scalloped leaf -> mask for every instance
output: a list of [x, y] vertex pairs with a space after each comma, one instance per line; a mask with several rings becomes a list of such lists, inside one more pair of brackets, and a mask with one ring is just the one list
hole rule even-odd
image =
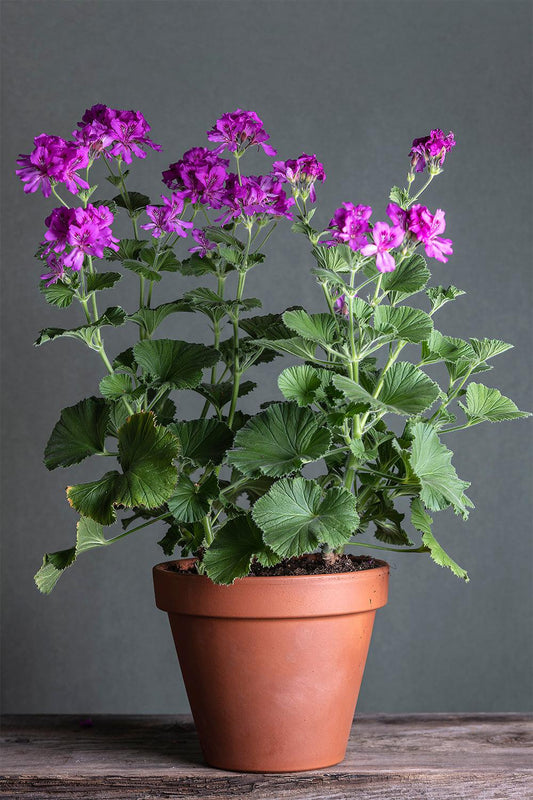
[[490, 388], [478, 383], [469, 383], [466, 394], [466, 406], [459, 403], [471, 423], [485, 421], [496, 422], [531, 416], [530, 412], [520, 411], [514, 402], [500, 393], [498, 389]]
[[311, 552], [320, 544], [326, 544], [333, 548], [343, 547], [355, 532], [359, 524], [355, 498], [352, 493], [343, 488], [328, 489], [324, 494], [316, 481], [297, 477], [278, 480], [267, 493], [255, 503], [252, 512], [253, 518], [262, 531], [264, 541], [281, 557], [291, 557]]
[[413, 343], [418, 343], [428, 340], [433, 330], [433, 322], [430, 316], [421, 310], [406, 306], [394, 307], [381, 305], [376, 308], [374, 315], [374, 329], [379, 333], [391, 334], [400, 339]]
[[233, 439], [233, 432], [226, 424], [214, 418], [184, 421], [172, 424], [169, 428], [179, 441], [181, 450], [179, 459], [186, 461], [195, 466], [205, 466], [210, 463], [217, 465], [220, 464], [225, 453], [231, 446]]
[[332, 381], [336, 388], [343, 392], [346, 398], [352, 402], [368, 404], [372, 408], [383, 411], [405, 415], [418, 414], [430, 407], [437, 398], [440, 390], [437, 384], [415, 366], [408, 362], [399, 362], [392, 365], [384, 376], [382, 389], [377, 399], [359, 384], [344, 376], [338, 375], [333, 376]]
[[109, 417], [109, 410], [104, 400], [96, 397], [90, 397], [62, 410], [59, 420], [54, 427], [45, 449], [44, 462], [48, 469], [52, 470], [60, 466], [65, 467], [78, 463], [90, 455], [103, 452]]
[[203, 484], [195, 483], [187, 476], [182, 474], [172, 494], [167, 501], [168, 507], [177, 522], [190, 523], [199, 521], [206, 516], [209, 511], [211, 503], [219, 494], [218, 483], [216, 476], [212, 474]]
[[267, 410], [253, 417], [236, 433], [233, 449], [228, 452], [227, 462], [237, 468], [245, 475], [255, 475], [259, 473], [274, 477], [286, 475], [299, 469], [306, 463], [318, 460], [328, 450], [331, 438], [328, 430], [320, 425], [318, 417], [309, 408], [300, 408], [294, 403], [272, 404]]
[[427, 548], [432, 558], [439, 566], [448, 568], [457, 576], [463, 579], [467, 582], [469, 581], [468, 573], [455, 562], [443, 549], [434, 537], [431, 528], [433, 520], [424, 508], [420, 498], [414, 498], [411, 502], [411, 524], [422, 533], [422, 541]]
[[217, 350], [203, 345], [168, 339], [144, 340], [137, 343], [134, 347], [135, 359], [149, 378], [154, 386], [166, 385], [175, 389], [195, 388], [201, 380], [204, 369], [213, 366], [219, 359], [219, 354]]
[[248, 515], [241, 515], [228, 520], [218, 531], [216, 537], [203, 556], [203, 562], [206, 572], [210, 579], [216, 583], [228, 585], [233, 583], [235, 579], [244, 577], [249, 574], [252, 557], [256, 557], [262, 562], [271, 564], [279, 562], [279, 558], [263, 541], [261, 531]]
[[434, 510], [442, 510], [452, 505], [456, 513], [461, 514], [465, 520], [468, 516], [468, 508], [473, 508], [473, 504], [464, 492], [471, 484], [458, 478], [456, 471], [451, 462], [453, 454], [439, 439], [437, 434], [432, 426], [418, 421], [411, 428], [412, 439], [411, 453], [409, 460], [411, 468], [418, 479], [421, 487], [420, 498], [427, 508]]
[[285, 398], [289, 401], [295, 401], [300, 406], [304, 406], [311, 405], [316, 399], [317, 392], [322, 386], [322, 377], [316, 369], [309, 365], [299, 365], [287, 368], [278, 376], [278, 386]]

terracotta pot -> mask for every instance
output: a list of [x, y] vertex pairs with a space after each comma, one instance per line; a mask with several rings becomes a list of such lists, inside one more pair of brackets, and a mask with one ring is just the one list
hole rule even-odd
[[277, 577], [246, 577], [229, 586], [215, 585], [208, 577], [179, 571], [192, 565], [194, 558], [157, 564], [153, 571], [157, 606], [168, 614], [188, 697], [204, 756], [209, 765], [228, 770], [251, 772], [289, 772], [327, 767], [343, 761], [368, 651], [376, 609], [387, 603], [389, 567], [384, 561], [375, 569], [341, 574]]

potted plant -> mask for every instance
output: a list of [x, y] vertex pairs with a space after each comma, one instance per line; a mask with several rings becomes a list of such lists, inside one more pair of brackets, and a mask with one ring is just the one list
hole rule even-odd
[[[440, 332], [434, 325], [442, 307], [464, 293], [453, 286], [431, 285], [427, 257], [443, 264], [453, 252], [442, 209], [432, 212], [419, 201], [456, 143], [439, 129], [413, 141], [406, 186], [392, 188], [386, 221], [371, 222], [372, 208], [344, 201], [325, 229], [313, 226], [317, 184], [325, 180], [324, 167], [313, 154], [271, 163], [265, 176], [245, 175], [240, 166], [249, 148], [258, 147], [271, 159], [277, 155], [257, 114], [239, 109], [218, 119], [201, 146], [192, 148], [162, 174], [167, 191], [159, 204], [127, 186], [131, 162], [161, 148], [149, 138], [150, 127], [141, 113], [97, 105], [86, 111], [71, 140], [42, 134], [29, 155], [20, 155], [18, 172], [27, 193], [39, 191], [59, 202], [45, 219], [45, 234], [38, 250], [43, 298], [60, 309], [79, 303], [81, 325], [41, 330], [36, 345], [71, 336], [99, 355], [106, 370], [96, 394], [63, 410], [45, 449], [46, 468], [68, 467], [94, 455], [113, 460], [115, 468], [98, 470], [96, 480], [67, 487], [68, 503], [80, 514], [75, 545], [46, 555], [35, 579], [40, 591], [50, 593], [61, 574], [85, 551], [110, 544], [161, 521], [168, 527], [159, 543], [168, 558], [179, 548], [183, 557], [154, 567], [156, 604], [168, 613], [205, 759], [216, 767], [254, 771], [289, 771], [327, 766], [343, 759], [376, 611], [387, 602], [388, 564], [371, 556], [344, 553], [347, 543], [369, 550], [426, 554], [467, 581], [467, 573], [444, 550], [432, 533], [433, 513], [449, 507], [466, 519], [472, 504], [453, 466], [448, 434], [483, 423], [528, 416], [497, 390], [478, 381], [492, 359], [512, 346], [490, 338], [464, 340]], [[275, 314], [259, 314], [260, 301], [244, 293], [252, 269], [265, 269], [263, 247], [277, 225], [288, 221], [306, 245], [312, 272], [325, 297], [324, 311], [315, 313], [298, 306]], [[293, 357], [278, 377], [280, 395], [250, 415], [242, 412], [238, 401], [257, 387], [246, 373], [281, 355]], [[203, 314], [214, 335], [210, 346], [158, 336], [158, 326], [172, 314]], [[101, 307], [102, 296], [132, 272], [139, 280], [139, 308]], [[129, 324], [137, 341], [120, 354], [107, 347], [112, 328]], [[181, 420], [174, 401], [181, 391], [197, 393], [197, 418]], [[112, 199], [96, 199], [95, 169], [113, 186]], [[131, 235], [119, 240], [112, 229], [117, 214], [131, 219]], [[183, 293], [178, 289], [181, 275], [199, 278], [199, 286]], [[449, 381], [441, 389], [432, 372], [434, 364], [443, 365]], [[103, 532], [120, 518], [123, 531], [109, 538]], [[410, 525], [405, 525], [404, 503], [410, 502]], [[368, 530], [377, 542], [360, 541]]]

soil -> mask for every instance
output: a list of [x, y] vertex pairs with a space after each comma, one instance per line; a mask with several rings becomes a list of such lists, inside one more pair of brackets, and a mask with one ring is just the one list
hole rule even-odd
[[[309, 575], [342, 573], [366, 570], [383, 566], [383, 562], [366, 555], [358, 555], [344, 554], [333, 557], [320, 554], [313, 554], [294, 557], [282, 560], [279, 564], [271, 567], [264, 567], [257, 560], [252, 561], [249, 577], [256, 576], [262, 577], [273, 576], [286, 576]], [[196, 566], [193, 564], [186, 569], [179, 569], [177, 565], [169, 565], [169, 569], [190, 574], [197, 574]]]

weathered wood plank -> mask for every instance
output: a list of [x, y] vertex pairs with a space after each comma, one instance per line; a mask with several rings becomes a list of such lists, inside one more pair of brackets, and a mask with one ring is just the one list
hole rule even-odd
[[284, 775], [250, 775], [211, 769], [203, 762], [192, 723], [187, 717], [94, 717], [92, 727], [81, 727], [79, 716], [5, 717], [2, 728], [2, 759], [0, 797], [33, 800], [161, 800], [169, 797], [214, 800], [224, 797], [251, 797], [257, 800], [292, 798], [343, 800], [350, 798], [393, 800], [412, 798], [419, 800], [526, 800], [533, 797], [533, 765], [531, 757], [532, 717], [518, 714], [500, 715], [453, 715], [357, 716], [344, 763], [326, 770]]

